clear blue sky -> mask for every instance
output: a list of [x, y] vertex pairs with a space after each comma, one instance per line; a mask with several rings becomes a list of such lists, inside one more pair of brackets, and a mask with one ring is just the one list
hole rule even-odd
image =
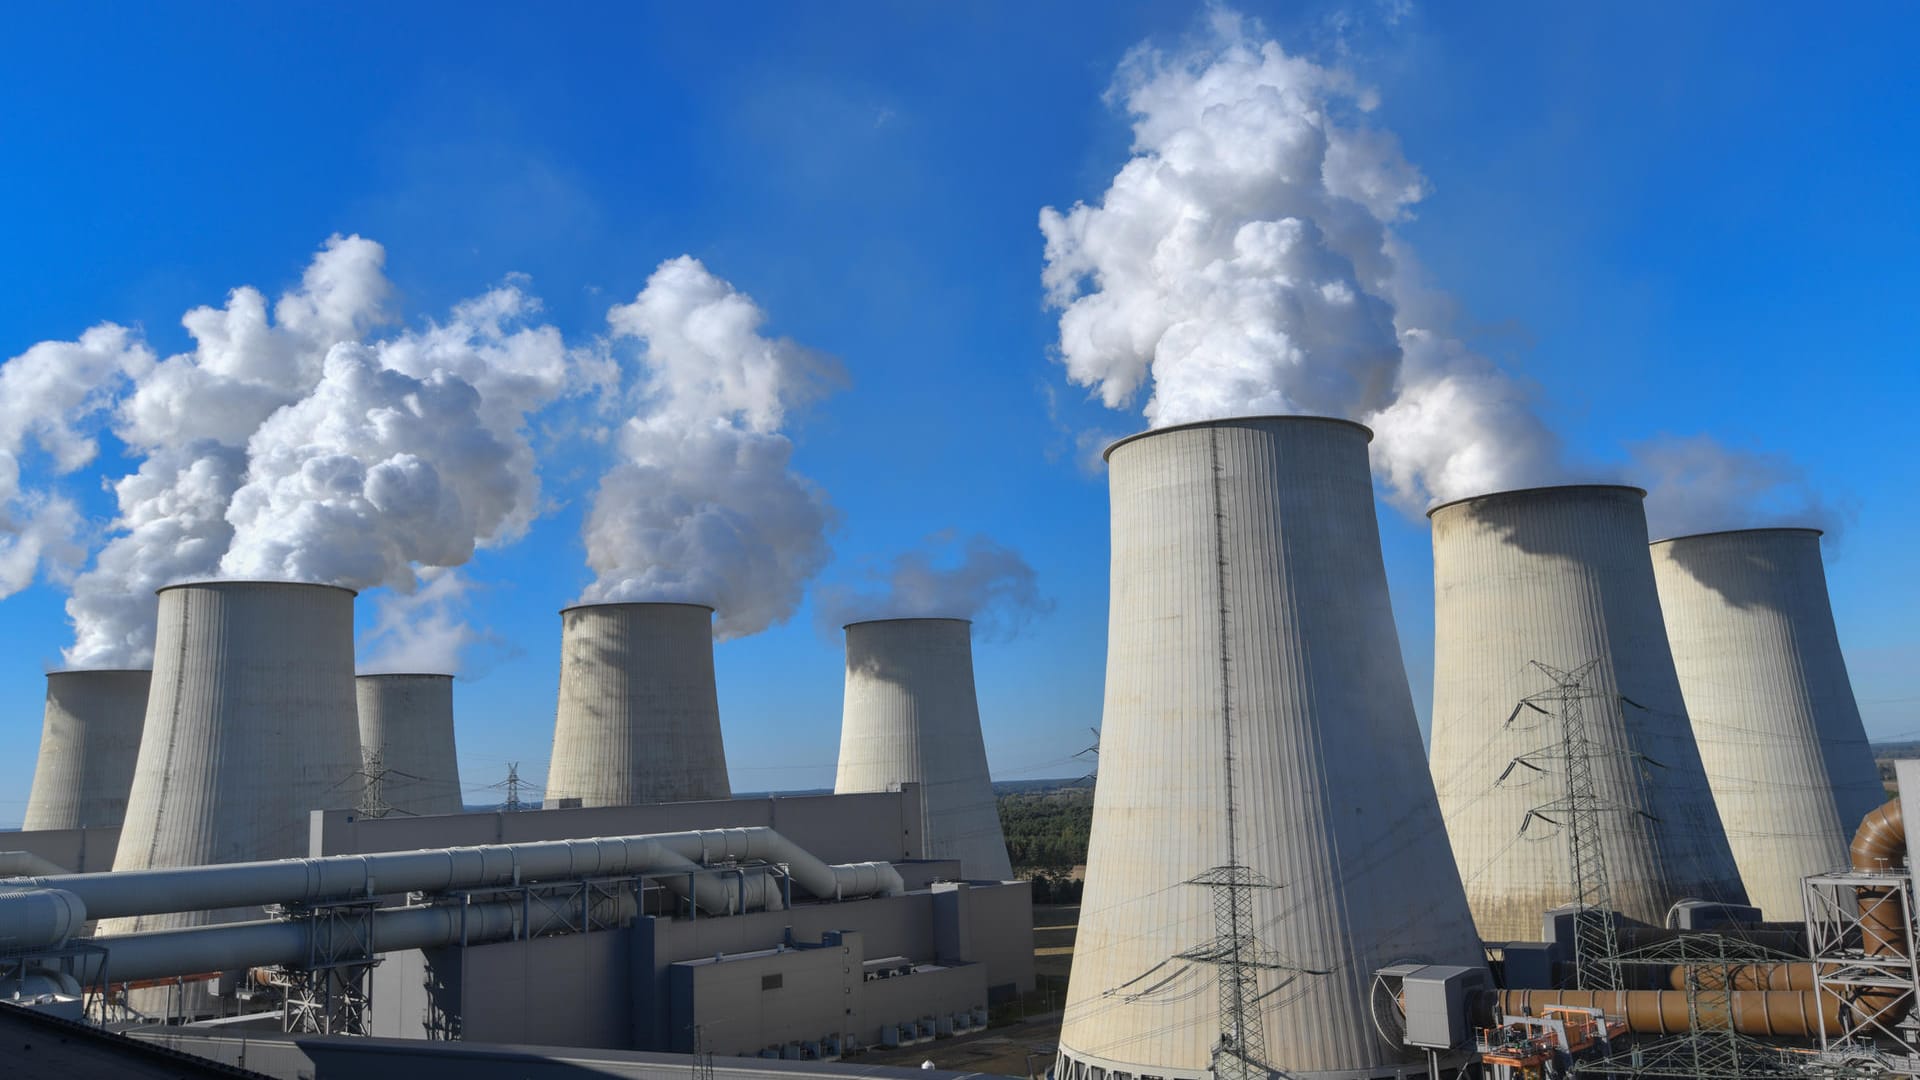
[[[1088, 5], [578, 5], [538, 13], [522, 5], [61, 6], [8, 12], [0, 52], [0, 357], [108, 320], [140, 326], [161, 353], [187, 348], [179, 314], [245, 283], [277, 296], [330, 233], [359, 233], [382, 242], [408, 318], [417, 322], [518, 272], [570, 337], [604, 334], [608, 306], [631, 300], [660, 261], [688, 252], [759, 302], [775, 331], [840, 358], [851, 382], [793, 424], [796, 467], [824, 488], [842, 515], [822, 583], [842, 581], [941, 530], [985, 533], [1025, 555], [1053, 609], [1011, 640], [978, 644], [977, 671], [989, 753], [997, 778], [1073, 775], [1101, 708], [1106, 608], [1105, 481], [1076, 464], [1072, 432], [1142, 426], [1085, 400], [1048, 356], [1057, 328], [1041, 302], [1039, 208], [1097, 199], [1127, 155], [1128, 123], [1102, 96], [1129, 47], [1191, 31], [1199, 9], [1175, 4]], [[1607, 459], [1633, 438], [1700, 433], [1789, 456], [1848, 518], [1828, 557], [1835, 609], [1870, 735], [1920, 734], [1920, 578], [1910, 547], [1920, 523], [1915, 316], [1920, 298], [1920, 94], [1910, 47], [1920, 23], [1910, 5], [1863, 5], [1837, 13], [1730, 4], [1438, 6], [1245, 4], [1290, 51], [1345, 66], [1381, 92], [1374, 123], [1395, 132], [1432, 189], [1402, 233], [1460, 308], [1473, 345], [1539, 385], [1553, 425], [1576, 452]], [[520, 544], [477, 557], [472, 619], [492, 635], [456, 688], [462, 764], [471, 802], [515, 760], [538, 782], [550, 747], [561, 608], [589, 581], [580, 536], [586, 497], [604, 463], [577, 447], [544, 465], [550, 509]], [[737, 791], [830, 785], [837, 742], [842, 652], [807, 605], [787, 624], [717, 647], [720, 700]], [[19, 821], [32, 771], [44, 680], [69, 638], [59, 587], [41, 583], [0, 602], [0, 825]], [[1425, 520], [1382, 507], [1385, 552], [1416, 702], [1429, 695], [1432, 600]], [[112, 505], [99, 483], [129, 468], [110, 443], [93, 466], [59, 483], [104, 522]]]

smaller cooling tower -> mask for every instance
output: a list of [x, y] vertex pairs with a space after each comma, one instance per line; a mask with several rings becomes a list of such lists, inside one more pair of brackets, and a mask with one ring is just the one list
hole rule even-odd
[[1660, 926], [1671, 903], [1688, 897], [1739, 902], [1745, 895], [1700, 761], [1667, 640], [1647, 549], [1642, 490], [1619, 485], [1575, 485], [1504, 492], [1452, 502], [1431, 510], [1435, 569], [1435, 668], [1430, 767], [1480, 933], [1490, 941], [1540, 938], [1543, 911], [1575, 900], [1564, 814], [1528, 815], [1566, 796], [1566, 763], [1559, 754], [1564, 703], [1547, 699], [1557, 683], [1534, 662], [1571, 672], [1593, 662], [1571, 704], [1581, 715], [1596, 789], [1591, 799], [1615, 909]]
[[[297, 857], [307, 853], [310, 811], [355, 806], [361, 794], [359, 741], [354, 696], [353, 591], [330, 586], [280, 582], [214, 581], [161, 588], [153, 674], [141, 745], [115, 863], [115, 871]], [[237, 911], [150, 916], [106, 921], [101, 934], [176, 928], [246, 916]]]
[[835, 793], [882, 792], [905, 782], [920, 783], [924, 805], [924, 834], [929, 859], [958, 859], [967, 878], [1007, 881], [1012, 875], [985, 755], [974, 682], [969, 621], [960, 619], [916, 618], [858, 622], [846, 626], [846, 684]]
[[48, 674], [43, 731], [23, 828], [29, 831], [121, 825], [125, 815], [146, 710], [150, 670], [78, 670]]
[[614, 603], [576, 606], [563, 610], [562, 657], [554, 742], [545, 800], [579, 798], [584, 806], [626, 805], [729, 798], [731, 794], [719, 719], [713, 662], [710, 606], [681, 603]]
[[388, 810], [412, 816], [461, 813], [464, 809], [456, 756], [451, 674], [375, 674], [356, 677], [360, 742], [368, 763], [368, 796]]
[[1770, 920], [1792, 921], [1803, 917], [1801, 878], [1846, 866], [1848, 838], [1859, 819], [1886, 799], [1853, 696], [1828, 597], [1817, 529], [1770, 528], [1686, 536], [1654, 543], [1650, 549], [1668, 636], [1701, 756], [1747, 892]]

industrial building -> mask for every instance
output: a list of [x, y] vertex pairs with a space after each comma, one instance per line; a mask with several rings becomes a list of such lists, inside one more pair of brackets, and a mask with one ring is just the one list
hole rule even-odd
[[1845, 864], [1847, 835], [1885, 796], [1852, 691], [1830, 607], [1817, 529], [1770, 528], [1710, 533], [1663, 540], [1652, 545], [1652, 561], [1675, 666], [1707, 776], [1750, 900], [1771, 919], [1798, 920], [1802, 911], [1802, 879]]
[[710, 606], [675, 603], [616, 603], [574, 606], [563, 610], [562, 655], [553, 747], [545, 793], [549, 800], [574, 800], [587, 807], [727, 798], [730, 791], [714, 678]]
[[1578, 717], [1595, 803], [1609, 809], [1595, 820], [1614, 911], [1659, 926], [1673, 903], [1691, 898], [1741, 903], [1746, 898], [1689, 723], [1656, 592], [1640, 489], [1608, 485], [1577, 485], [1504, 492], [1444, 504], [1431, 510], [1435, 579], [1435, 640], [1431, 767], [1447, 829], [1481, 936], [1492, 942], [1541, 939], [1541, 913], [1577, 897], [1563, 830], [1551, 808], [1567, 796], [1561, 754], [1566, 719]]
[[1425, 1064], [1376, 1033], [1373, 972], [1395, 961], [1480, 966], [1483, 958], [1432, 790], [1392, 617], [1378, 537], [1364, 426], [1313, 417], [1261, 417], [1160, 428], [1108, 448], [1112, 550], [1107, 680], [1087, 877], [1056, 1071], [1063, 1080], [1289, 1075], [1365, 1077], [1420, 1074]]
[[144, 722], [151, 674], [150, 670], [64, 670], [48, 674], [42, 735], [23, 828], [34, 831], [120, 825], [125, 816]]
[[464, 809], [455, 741], [451, 674], [396, 673], [361, 675], [355, 681], [358, 723], [367, 789], [361, 805], [380, 813], [391, 812], [414, 816], [461, 813]]
[[962, 619], [904, 618], [856, 622], [845, 627], [846, 681], [835, 789], [838, 793], [886, 791], [907, 783], [917, 784], [925, 801], [926, 845], [930, 857], [957, 859], [968, 877], [1003, 881], [1013, 876], [989, 774], [974, 682], [970, 621]]

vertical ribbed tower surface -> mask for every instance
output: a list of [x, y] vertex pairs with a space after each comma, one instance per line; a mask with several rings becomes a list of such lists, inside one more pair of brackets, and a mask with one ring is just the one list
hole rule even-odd
[[575, 606], [562, 611], [563, 641], [554, 744], [544, 799], [580, 798], [587, 807], [731, 798], [715, 687], [710, 606], [681, 603], [610, 603]]
[[[1370, 992], [1373, 971], [1398, 960], [1478, 965], [1482, 957], [1428, 775], [1387, 591], [1367, 455], [1370, 432], [1355, 423], [1307, 417], [1262, 417], [1171, 427], [1126, 439], [1108, 450], [1112, 535], [1109, 646], [1100, 760], [1085, 890], [1060, 1045], [1064, 1077], [1084, 1078], [1093, 1067], [1168, 1078], [1203, 1078], [1222, 1029], [1215, 967], [1176, 956], [1216, 941], [1215, 903], [1208, 889], [1185, 882], [1235, 860], [1278, 886], [1252, 892], [1251, 931], [1284, 962], [1318, 970], [1271, 994], [1289, 972], [1259, 973], [1268, 1063], [1286, 1073], [1368, 1077], [1417, 1067], [1375, 1030]], [[1229, 839], [1226, 785], [1230, 773], [1238, 823]]]
[[1679, 680], [1710, 784], [1749, 898], [1772, 920], [1798, 920], [1803, 914], [1801, 878], [1847, 866], [1847, 843], [1862, 816], [1886, 800], [1842, 657], [1827, 590], [1817, 529], [1769, 528], [1683, 536], [1651, 545], [1652, 561]]
[[360, 739], [363, 753], [379, 752], [380, 803], [394, 811], [412, 816], [461, 813], [464, 807], [457, 763], [451, 674], [398, 673], [361, 675], [355, 678]]
[[[280, 582], [214, 581], [161, 588], [155, 660], [141, 746], [115, 863], [115, 871], [297, 857], [306, 854], [311, 810], [355, 806], [361, 793], [359, 739], [354, 705], [353, 591], [331, 586]], [[102, 934], [198, 925], [242, 913], [189, 913], [108, 920]]]
[[[1655, 588], [1640, 489], [1613, 485], [1572, 485], [1497, 493], [1450, 503], [1431, 510], [1435, 572], [1435, 664], [1431, 765], [1453, 846], [1481, 934], [1488, 940], [1539, 940], [1544, 910], [1573, 901], [1568, 838], [1562, 829], [1527, 813], [1566, 795], [1558, 703], [1514, 713], [1520, 700], [1555, 688], [1534, 661], [1568, 671], [1597, 660], [1579, 704], [1590, 743], [1598, 803], [1610, 808], [1597, 816], [1615, 909], [1659, 926], [1670, 904], [1686, 897], [1739, 902], [1745, 895], [1709, 789], [1679, 687]], [[1501, 775], [1522, 754], [1535, 766]]]
[[120, 825], [124, 819], [144, 722], [151, 671], [134, 669], [56, 671], [48, 675], [42, 735], [23, 827], [27, 831]]
[[1012, 872], [991, 785], [976, 696], [969, 621], [963, 619], [907, 618], [856, 622], [846, 626], [846, 674], [843, 719], [835, 793], [884, 792], [906, 781], [921, 784], [927, 858], [960, 860], [963, 874], [970, 879], [1008, 880]]

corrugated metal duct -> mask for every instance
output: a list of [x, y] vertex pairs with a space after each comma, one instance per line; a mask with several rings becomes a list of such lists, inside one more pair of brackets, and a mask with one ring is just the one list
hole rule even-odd
[[913, 618], [858, 622], [846, 626], [846, 675], [843, 719], [835, 791], [840, 794], [891, 790], [906, 781], [921, 784], [928, 859], [959, 859], [963, 874], [972, 879], [1008, 880], [1012, 873], [989, 774], [976, 698], [969, 622], [963, 619]]
[[[1556, 754], [1560, 739], [1559, 704], [1514, 713], [1521, 699], [1554, 689], [1535, 661], [1569, 671], [1596, 660], [1579, 703], [1592, 750], [1597, 802], [1611, 809], [1598, 816], [1614, 907], [1630, 917], [1661, 925], [1670, 904], [1686, 897], [1739, 902], [1745, 897], [1705, 776], [1681, 695], [1655, 589], [1640, 489], [1608, 485], [1576, 485], [1498, 493], [1451, 503], [1431, 510], [1435, 569], [1435, 676], [1432, 721], [1432, 769], [1453, 847], [1480, 932], [1488, 940], [1538, 940], [1544, 910], [1573, 900], [1567, 834], [1538, 818], [1521, 831], [1530, 810], [1565, 795], [1565, 766]], [[1516, 767], [1501, 781], [1513, 760], [1526, 755], [1539, 769]]]
[[1651, 554], [1669, 641], [1702, 760], [1747, 892], [1770, 920], [1798, 920], [1802, 915], [1801, 878], [1845, 865], [1847, 827], [1886, 800], [1853, 694], [1830, 607], [1817, 529], [1771, 528], [1678, 537], [1652, 544]]
[[409, 815], [454, 814], [464, 810], [456, 753], [451, 674], [372, 674], [355, 678], [360, 740], [364, 752], [379, 752], [378, 769], [368, 768], [379, 775], [378, 800], [390, 810]]
[[[1214, 896], [1188, 880], [1235, 859], [1279, 887], [1251, 890], [1250, 932], [1281, 961], [1326, 974], [1264, 970], [1257, 974], [1269, 1064], [1292, 1075], [1372, 1076], [1412, 1067], [1374, 1027], [1370, 983], [1376, 968], [1400, 961], [1478, 965], [1481, 953], [1429, 779], [1389, 603], [1367, 457], [1368, 430], [1345, 420], [1266, 416], [1170, 427], [1124, 440], [1108, 450], [1112, 514], [1111, 597], [1104, 722], [1085, 893], [1060, 1044], [1062, 1080], [1084, 1080], [1095, 1069], [1158, 1077], [1204, 1078], [1222, 1031], [1215, 965], [1178, 954], [1207, 951], [1217, 939]], [[1237, 802], [1237, 829], [1228, 833], [1228, 779]]]
[[619, 603], [575, 606], [562, 611], [563, 638], [555, 739], [544, 799], [579, 798], [585, 807], [730, 798], [731, 794], [718, 711], [713, 662], [710, 606], [676, 603]]
[[[160, 589], [154, 672], [139, 757], [114, 867], [118, 871], [295, 857], [305, 852], [311, 810], [353, 806], [361, 794], [359, 745], [353, 686], [353, 591], [329, 586], [279, 582], [214, 581]], [[127, 933], [230, 920], [245, 914], [232, 911], [216, 917], [173, 915], [117, 920], [102, 933]]]
[[28, 831], [121, 825], [125, 815], [145, 716], [151, 671], [145, 670], [77, 670], [48, 674], [42, 735], [23, 826]]

